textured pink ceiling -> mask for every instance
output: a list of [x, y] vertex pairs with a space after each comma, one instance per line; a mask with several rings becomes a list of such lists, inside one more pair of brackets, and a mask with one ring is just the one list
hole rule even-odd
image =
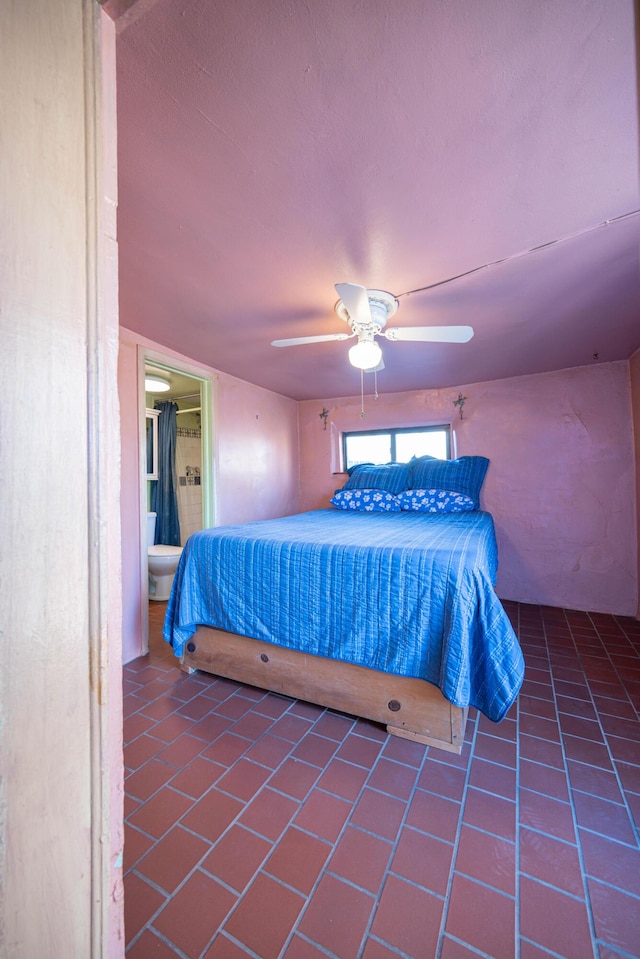
[[[140, 0], [118, 23], [119, 224], [121, 324], [212, 366], [294, 398], [318, 398], [359, 393], [359, 374], [348, 364], [345, 342], [274, 349], [271, 339], [346, 330], [333, 311], [335, 282], [351, 281], [399, 295], [500, 259], [507, 261], [430, 292], [402, 296], [393, 325], [472, 325], [476, 336], [465, 346], [381, 342], [387, 369], [377, 378], [380, 392], [443, 387], [591, 363], [626, 358], [640, 345], [640, 216], [623, 216], [638, 209], [638, 117], [633, 0], [557, 0], [551, 3], [522, 0], [312, 0]], [[555, 240], [561, 241], [529, 255], [516, 255]]]

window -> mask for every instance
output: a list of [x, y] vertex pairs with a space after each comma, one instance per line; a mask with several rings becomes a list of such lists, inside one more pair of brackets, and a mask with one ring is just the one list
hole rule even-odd
[[430, 455], [442, 459], [448, 459], [450, 455], [450, 426], [437, 426], [435, 427], [415, 427], [343, 433], [343, 462], [345, 471], [360, 463], [369, 463], [406, 462], [414, 456]]

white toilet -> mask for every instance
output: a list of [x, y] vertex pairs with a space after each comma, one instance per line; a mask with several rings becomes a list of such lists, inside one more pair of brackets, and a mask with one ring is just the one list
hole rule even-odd
[[154, 545], [156, 520], [157, 514], [150, 511], [147, 515], [147, 546], [149, 581], [149, 600], [164, 601], [169, 599], [174, 576], [183, 547], [166, 545]]

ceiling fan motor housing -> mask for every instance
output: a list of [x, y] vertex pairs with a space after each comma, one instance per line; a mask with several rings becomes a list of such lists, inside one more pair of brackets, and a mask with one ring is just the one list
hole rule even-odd
[[367, 290], [367, 297], [369, 305], [369, 315], [365, 317], [351, 316], [342, 300], [338, 300], [335, 306], [335, 312], [342, 320], [348, 323], [352, 330], [360, 336], [364, 336], [368, 333], [371, 338], [379, 333], [385, 326], [389, 318], [395, 314], [399, 305], [397, 299], [388, 292], [376, 290]]

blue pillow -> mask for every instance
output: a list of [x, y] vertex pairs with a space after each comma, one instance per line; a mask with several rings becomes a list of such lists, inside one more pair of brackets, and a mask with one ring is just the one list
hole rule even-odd
[[375, 465], [371, 463], [361, 464], [360, 463], [352, 466], [345, 470], [345, 472], [349, 475], [347, 476], [351, 476], [353, 472], [361, 466], [364, 465], [370, 466]]
[[399, 511], [400, 507], [398, 497], [385, 491], [377, 489], [360, 489], [348, 490], [344, 488], [336, 491], [330, 502], [339, 509], [374, 512]]
[[490, 460], [481, 456], [462, 456], [455, 460], [441, 460], [428, 457], [413, 458], [408, 464], [410, 473], [409, 489], [432, 489], [453, 491], [469, 497], [474, 503], [475, 509], [479, 508], [480, 493]]
[[381, 465], [363, 464], [354, 467], [343, 489], [375, 489], [384, 490], [390, 493], [396, 494], [409, 487], [409, 468], [407, 463], [394, 463]]
[[435, 513], [449, 513], [476, 510], [475, 504], [472, 499], [462, 494], [446, 490], [430, 489], [415, 489], [404, 491], [397, 496], [401, 510]]

